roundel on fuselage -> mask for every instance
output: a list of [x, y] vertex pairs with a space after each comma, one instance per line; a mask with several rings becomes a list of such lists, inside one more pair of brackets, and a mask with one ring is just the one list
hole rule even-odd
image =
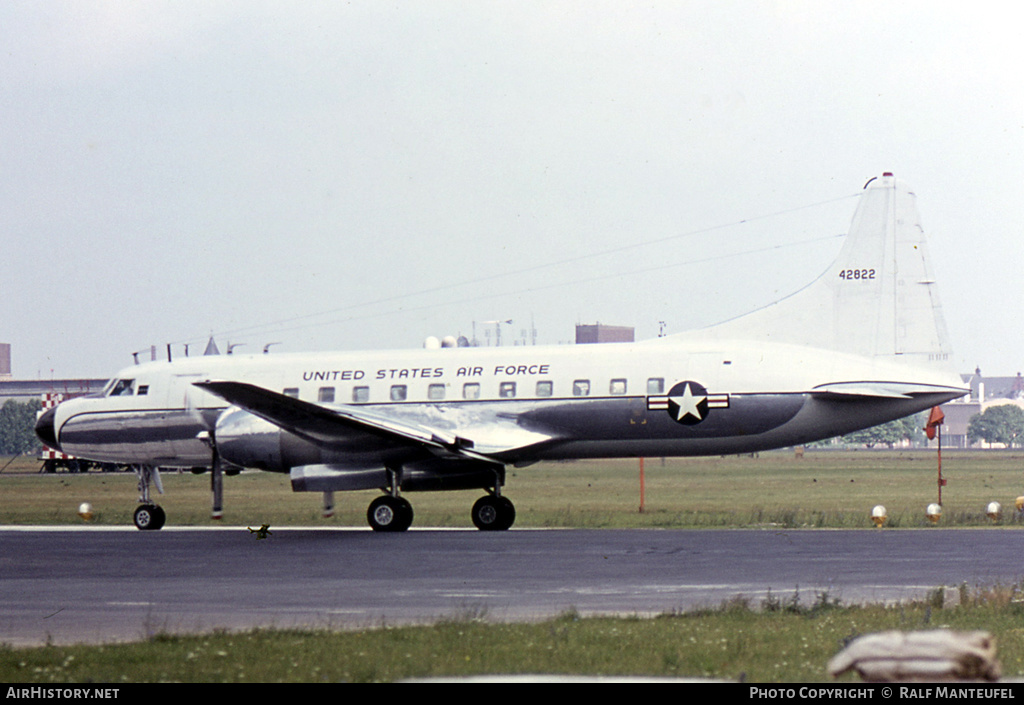
[[688, 425], [693, 425], [701, 422], [707, 417], [709, 407], [707, 389], [697, 382], [689, 381], [683, 381], [674, 385], [668, 392], [668, 413], [676, 422]]

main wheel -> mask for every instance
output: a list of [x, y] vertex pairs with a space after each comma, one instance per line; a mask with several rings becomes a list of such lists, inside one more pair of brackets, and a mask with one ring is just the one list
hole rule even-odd
[[406, 530], [410, 527], [413, 520], [413, 510], [410, 503], [403, 498], [386, 495], [377, 498], [370, 504], [367, 513], [367, 520], [374, 531], [400, 532]]
[[479, 499], [473, 506], [471, 513], [473, 523], [478, 529], [486, 531], [503, 531], [511, 527], [515, 519], [515, 511], [513, 503], [505, 497], [488, 495]]
[[162, 528], [166, 520], [166, 516], [164, 510], [160, 506], [151, 504], [143, 504], [136, 509], [133, 517], [135, 526], [141, 530], [158, 530]]

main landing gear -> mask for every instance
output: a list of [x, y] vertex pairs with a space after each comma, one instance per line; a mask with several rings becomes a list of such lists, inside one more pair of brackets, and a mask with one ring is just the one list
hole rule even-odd
[[[414, 514], [411, 504], [398, 494], [398, 485], [396, 473], [389, 471], [390, 486], [386, 494], [373, 500], [367, 509], [367, 519], [370, 526], [374, 531], [385, 532], [404, 532], [411, 526]], [[513, 503], [501, 494], [501, 484], [496, 482], [494, 489], [488, 489], [489, 493], [475, 502], [471, 511], [472, 522], [480, 531], [503, 531], [509, 529], [515, 521], [516, 512]]]
[[[411, 526], [413, 519], [413, 508], [405, 498], [388, 494], [377, 498], [371, 502], [367, 511], [367, 520], [373, 530], [383, 532], [404, 532]], [[513, 503], [506, 497], [495, 495], [486, 495], [475, 502], [471, 511], [471, 519], [476, 528], [483, 531], [501, 531], [509, 529], [515, 521], [515, 509]]]

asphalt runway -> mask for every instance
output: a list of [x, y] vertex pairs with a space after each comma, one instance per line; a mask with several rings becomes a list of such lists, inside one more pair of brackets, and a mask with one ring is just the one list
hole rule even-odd
[[264, 626], [342, 628], [425, 622], [446, 618], [479, 617], [495, 620], [522, 620], [549, 617], [572, 609], [582, 614], [649, 614], [716, 605], [740, 595], [757, 607], [767, 595], [810, 602], [823, 593], [844, 603], [901, 600], [925, 596], [938, 586], [1011, 584], [1024, 577], [1018, 551], [1024, 535], [1015, 529], [827, 530], [515, 530], [497, 533], [451, 530], [416, 530], [401, 534], [378, 534], [367, 530], [275, 529], [262, 541], [244, 527], [207, 529], [168, 528], [150, 533], [128, 528], [70, 528], [0, 527], [0, 642], [15, 645], [133, 640], [161, 632], [196, 632]]

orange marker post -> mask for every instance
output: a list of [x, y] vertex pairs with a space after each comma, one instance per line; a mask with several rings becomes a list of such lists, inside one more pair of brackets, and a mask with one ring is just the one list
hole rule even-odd
[[944, 415], [940, 406], [936, 406], [931, 409], [925, 431], [927, 436], [930, 440], [937, 438], [938, 442], [937, 459], [938, 457], [938, 504], [942, 505], [942, 488], [946, 483], [942, 476], [941, 453], [941, 426], [944, 421]]

